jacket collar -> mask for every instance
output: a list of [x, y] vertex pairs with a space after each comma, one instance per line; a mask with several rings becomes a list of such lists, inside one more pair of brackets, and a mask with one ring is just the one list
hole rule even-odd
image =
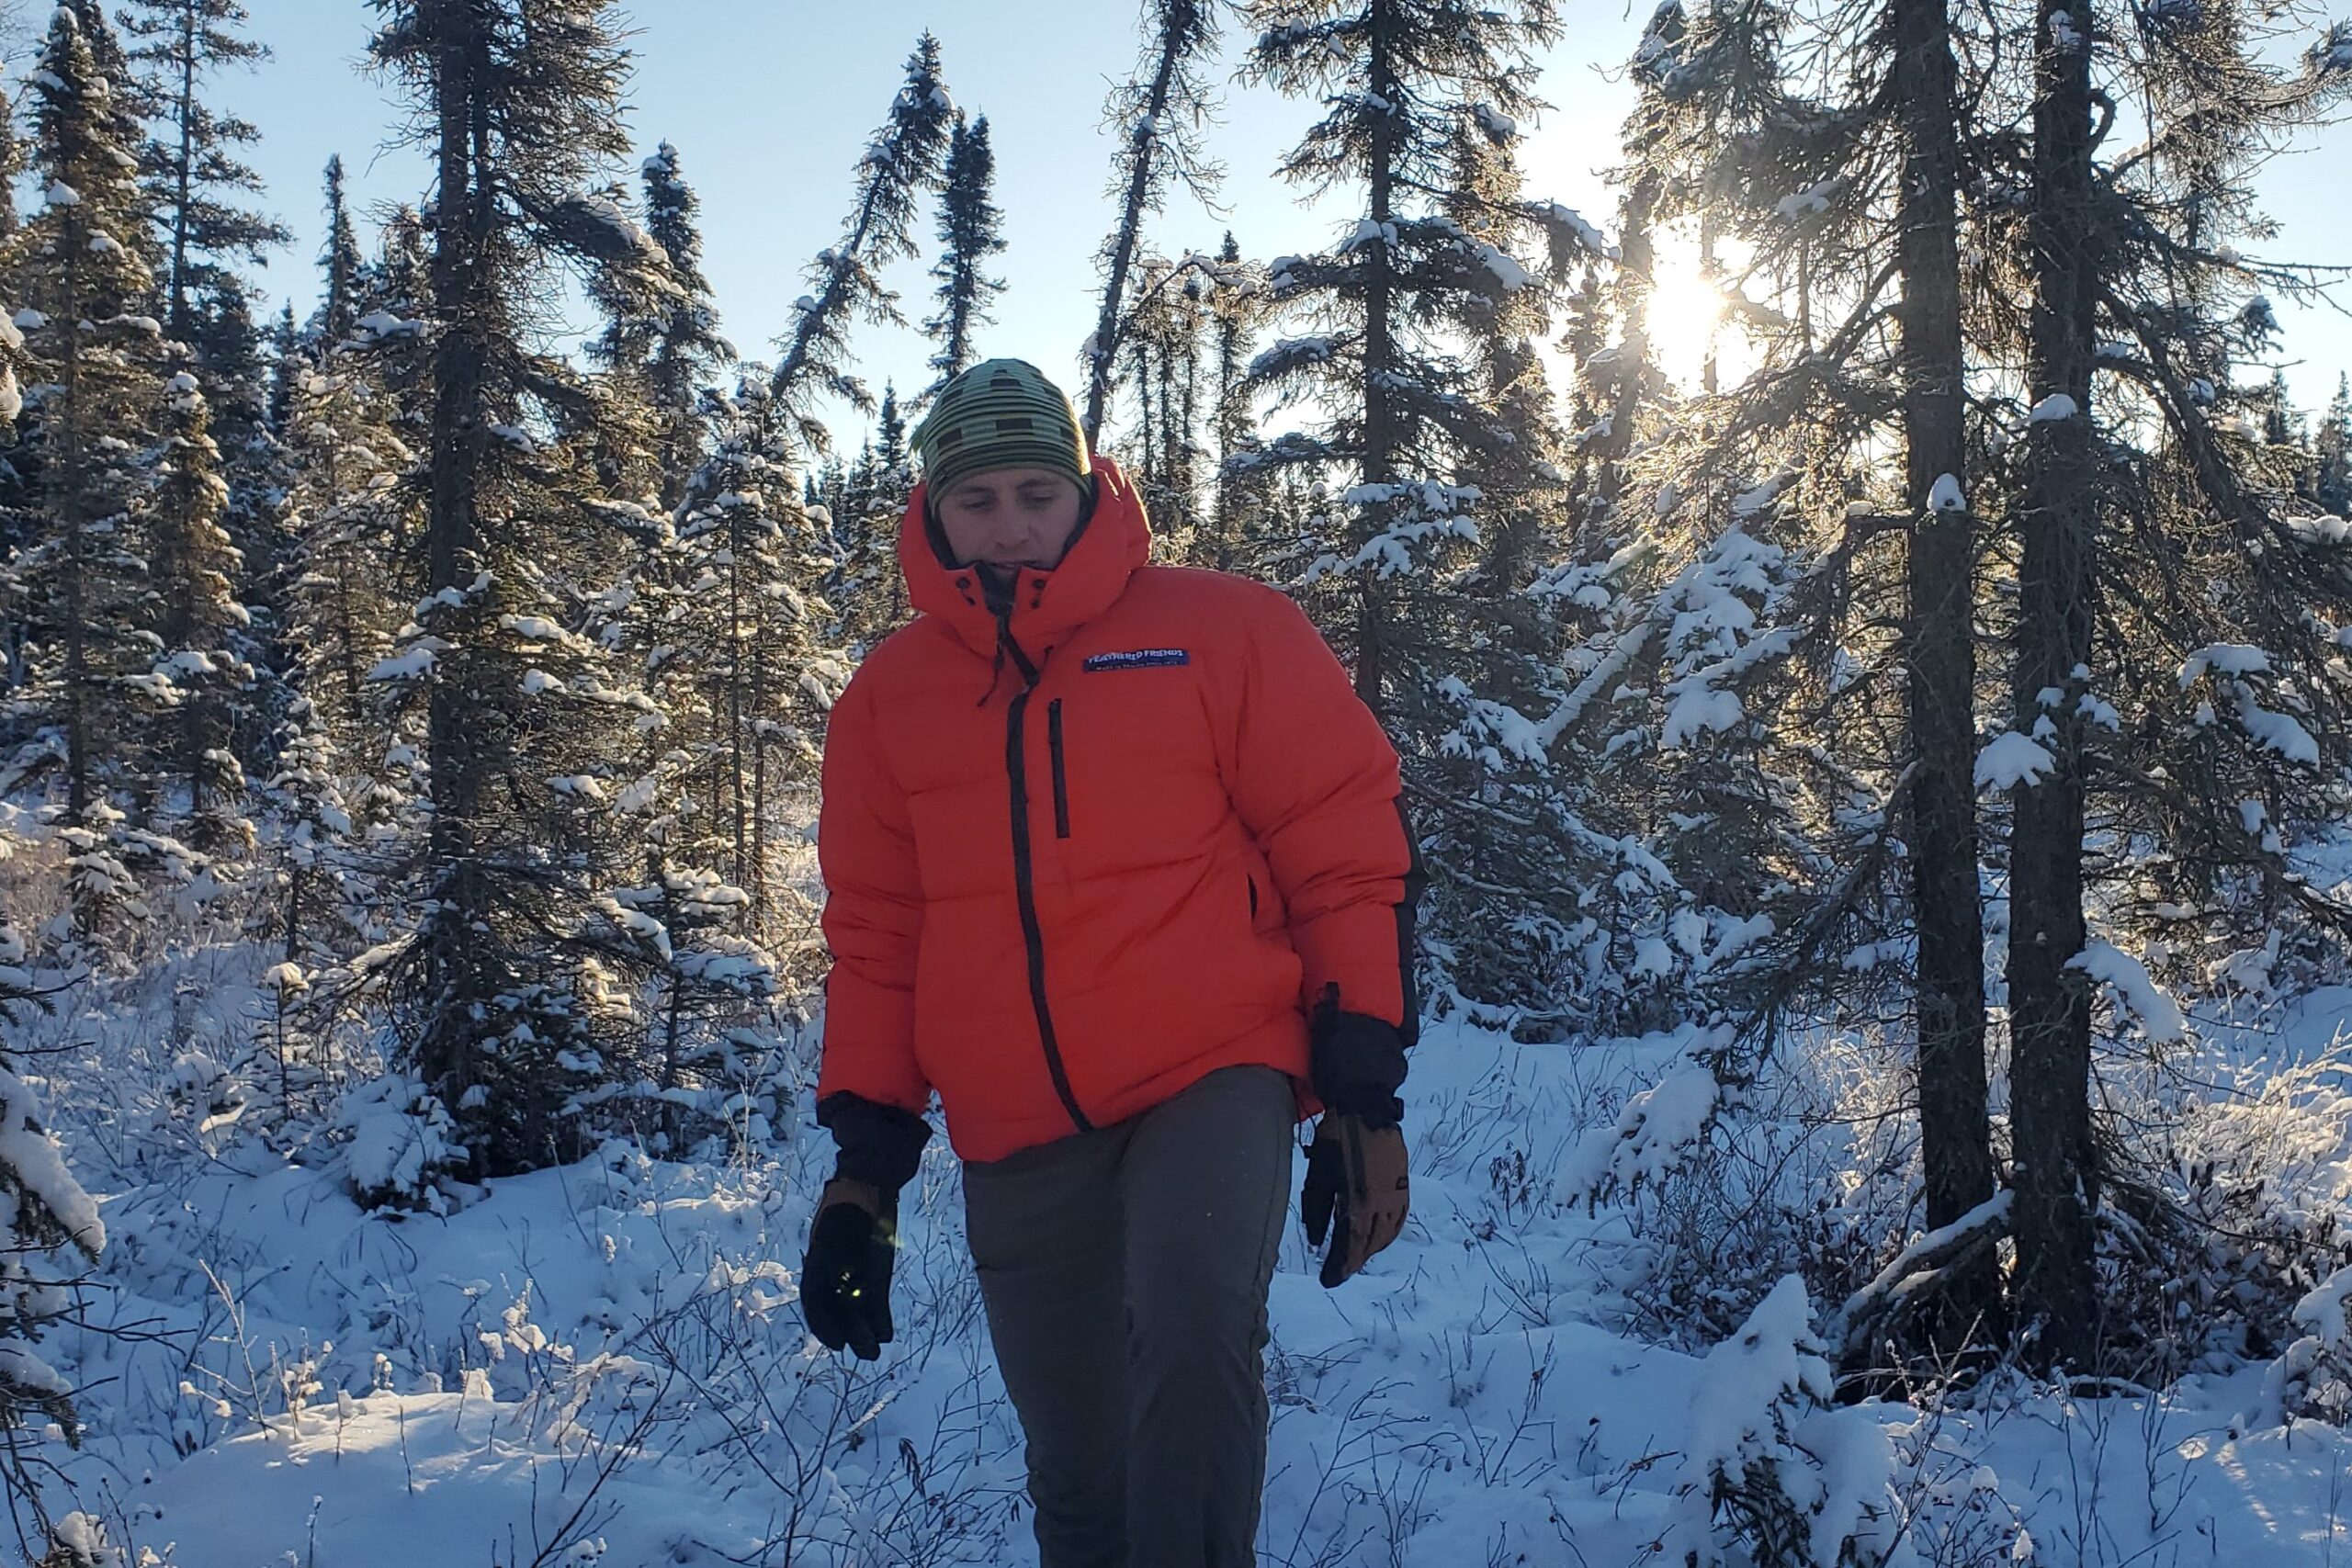
[[[1022, 570], [1015, 582], [1008, 627], [1015, 643], [1036, 663], [1072, 633], [1107, 611], [1148, 557], [1151, 532], [1140, 498], [1113, 460], [1099, 456], [1092, 460], [1097, 491], [1095, 508], [1059, 565], [1049, 571]], [[942, 560], [928, 524], [926, 485], [916, 486], [900, 524], [899, 559], [914, 610], [938, 618], [979, 656], [995, 660], [1001, 647], [999, 622], [988, 605], [978, 569], [950, 567]]]

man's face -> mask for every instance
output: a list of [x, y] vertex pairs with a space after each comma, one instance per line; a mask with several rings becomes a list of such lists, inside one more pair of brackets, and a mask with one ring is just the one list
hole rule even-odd
[[1082, 507], [1082, 491], [1067, 475], [1041, 468], [1012, 468], [987, 471], [964, 478], [935, 503], [941, 527], [956, 563], [1047, 570], [1058, 564], [1077, 527]]

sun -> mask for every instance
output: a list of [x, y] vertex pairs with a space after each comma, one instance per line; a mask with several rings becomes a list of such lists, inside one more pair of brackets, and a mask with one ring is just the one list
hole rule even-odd
[[1653, 358], [1667, 376], [1679, 383], [1695, 388], [1701, 379], [1711, 348], [1718, 349], [1726, 307], [1724, 295], [1692, 265], [1665, 261], [1657, 268], [1647, 312], [1648, 334]]

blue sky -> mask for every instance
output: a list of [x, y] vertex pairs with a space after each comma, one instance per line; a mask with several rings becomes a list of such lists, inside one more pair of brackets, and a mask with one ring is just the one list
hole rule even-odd
[[[946, 75], [959, 104], [991, 119], [1009, 246], [999, 270], [1011, 283], [982, 351], [1026, 357], [1074, 380], [1078, 347], [1092, 325], [1093, 257], [1112, 212], [1103, 194], [1112, 148], [1097, 126], [1106, 84], [1131, 69], [1136, 50], [1132, 0], [1022, 0], [1016, 5], [944, 0], [643, 0], [633, 8], [639, 60], [631, 122], [642, 148], [670, 139], [704, 201], [707, 265], [726, 329], [744, 355], [766, 358], [787, 322], [808, 258], [834, 238], [848, 198], [852, 163], [885, 109], [913, 38], [927, 26], [941, 38]], [[400, 110], [356, 68], [376, 13], [361, 0], [248, 0], [254, 35], [277, 51], [254, 76], [226, 78], [215, 91], [266, 131], [256, 162], [272, 184], [269, 205], [299, 237], [261, 279], [266, 290], [307, 311], [314, 297], [321, 167], [331, 152], [343, 153], [361, 203], [415, 199], [424, 177], [415, 152], [384, 146]], [[1600, 65], [1626, 58], [1648, 9], [1566, 0], [1567, 34], [1547, 61], [1542, 93], [1552, 104], [1524, 147], [1531, 194], [1562, 201], [1611, 228], [1615, 202], [1602, 181], [1631, 92]], [[1263, 89], [1229, 88], [1212, 145], [1228, 167], [1219, 215], [1179, 196], [1155, 234], [1167, 253], [1214, 249], [1229, 225], [1248, 254], [1265, 257], [1323, 243], [1333, 218], [1306, 210], [1272, 172], [1312, 111]], [[2265, 172], [2263, 194], [2283, 231], [2267, 253], [2292, 261], [2352, 261], [2352, 214], [2340, 173], [2352, 155], [2352, 127], [2335, 127]], [[2321, 404], [2352, 360], [2352, 319], [2283, 308], [2297, 401]], [[865, 330], [854, 342], [868, 380], [921, 387], [927, 347], [914, 333]], [[911, 320], [928, 313], [932, 283], [917, 262], [894, 275]]]

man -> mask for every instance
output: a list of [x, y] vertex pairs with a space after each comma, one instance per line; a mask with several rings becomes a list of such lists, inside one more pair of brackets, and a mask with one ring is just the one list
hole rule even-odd
[[1268, 1437], [1261, 1355], [1298, 1120], [1322, 1111], [1301, 1201], [1311, 1240], [1332, 1236], [1320, 1277], [1337, 1286], [1396, 1237], [1408, 1213], [1407, 1162], [1397, 1096], [1417, 1018], [1407, 966], [1419, 864], [1400, 807], [1396, 756], [1334, 657], [1293, 603], [1265, 585], [1214, 572], [1148, 566], [1144, 509], [1114, 463], [1090, 457], [1068, 398], [1025, 362], [995, 359], [952, 380], [913, 438], [924, 476], [906, 512], [899, 556], [919, 619], [873, 649], [832, 713], [825, 751], [820, 846], [831, 951], [818, 1114], [841, 1148], [816, 1216], [800, 1290], [811, 1330], [871, 1359], [892, 1337], [888, 1292], [899, 1190], [916, 1173], [934, 1089], [964, 1171], [969, 1241], [1000, 1365], [1025, 1435], [1043, 1568], [1237, 1568], [1251, 1562]]

